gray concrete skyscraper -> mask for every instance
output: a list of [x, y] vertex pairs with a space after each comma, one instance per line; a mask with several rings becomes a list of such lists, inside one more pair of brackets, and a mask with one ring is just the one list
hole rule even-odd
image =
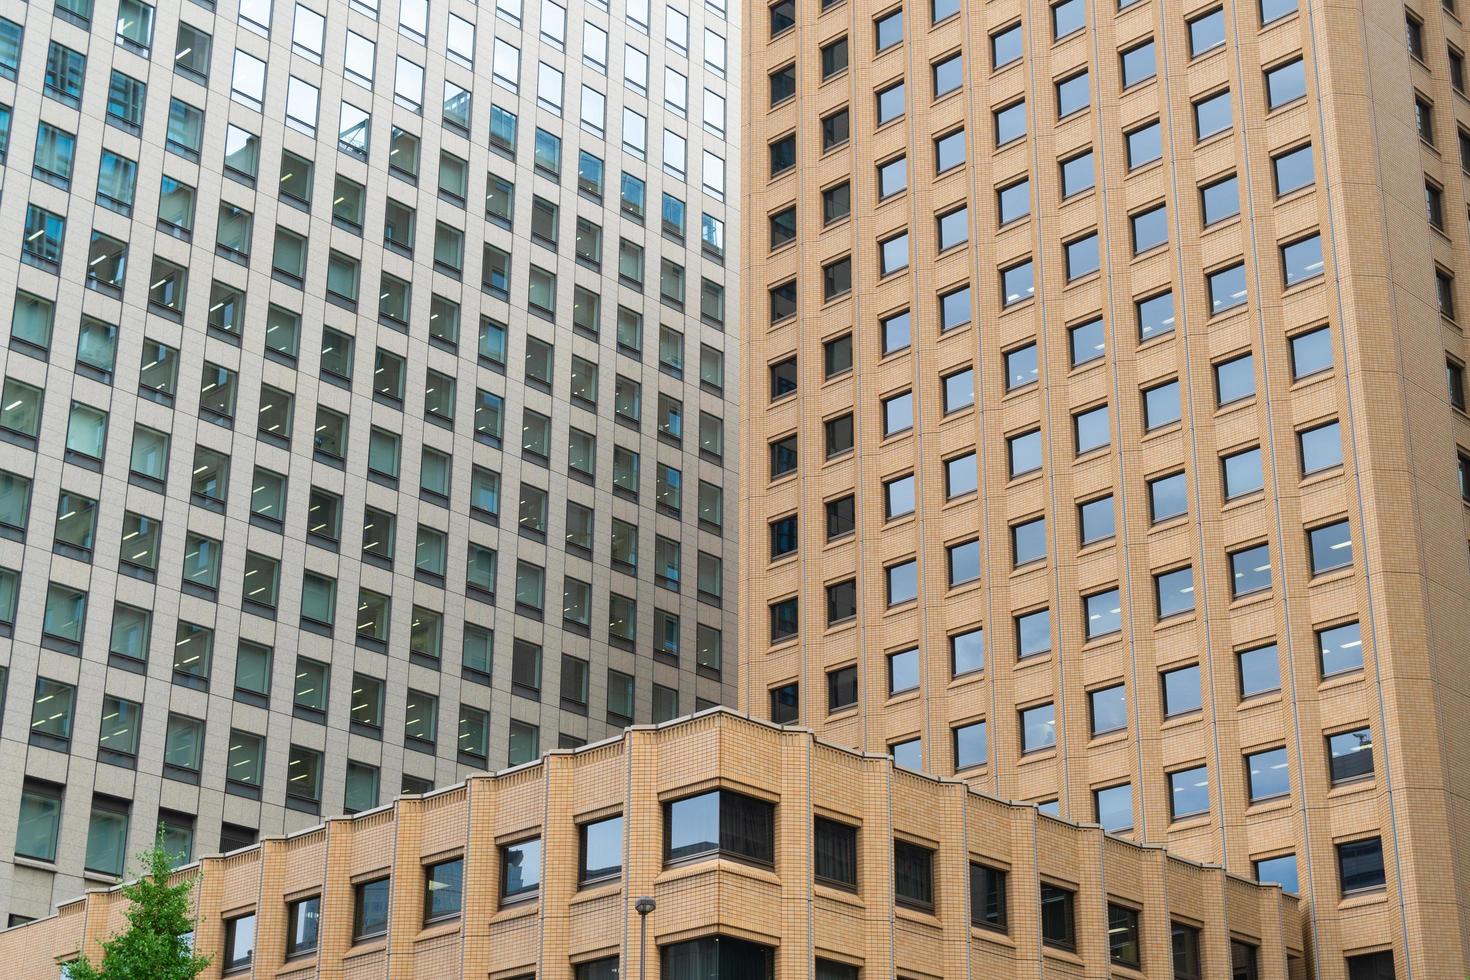
[[0, 913], [21, 922], [115, 874], [158, 830], [192, 857], [424, 789], [734, 697], [738, 194], [738, 9], [713, 0], [386, 0], [38, 1], [0, 6], [0, 385], [0, 682]]

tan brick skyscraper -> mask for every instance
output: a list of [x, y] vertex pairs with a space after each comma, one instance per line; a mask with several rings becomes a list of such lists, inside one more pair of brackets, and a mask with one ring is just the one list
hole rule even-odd
[[1462, 368], [1470, 349], [1457, 322], [1463, 276], [1470, 123], [1462, 55], [1470, 44], [1455, 0], [1325, 3], [1318, 0], [909, 0], [782, 0], [747, 9], [746, 192], [741, 697], [751, 714], [811, 726], [827, 738], [1059, 811], [1301, 892], [1318, 977], [1465, 977], [1470, 958], [1470, 773], [1461, 762], [1467, 745], [1470, 447]]

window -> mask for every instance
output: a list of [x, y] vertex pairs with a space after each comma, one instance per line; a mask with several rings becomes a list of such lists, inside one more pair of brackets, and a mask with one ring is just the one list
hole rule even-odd
[[1327, 751], [1331, 780], [1334, 785], [1370, 778], [1374, 773], [1373, 744], [1371, 730], [1367, 727], [1326, 735]]
[[995, 144], [998, 148], [1026, 136], [1027, 118], [1025, 100], [1019, 100], [1005, 105], [993, 110], [993, 120], [995, 132]]
[[1020, 710], [1021, 740], [1022, 753], [1027, 754], [1046, 750], [1056, 746], [1056, 726], [1054, 704], [1048, 703]]
[[1232, 578], [1232, 596], [1237, 598], [1256, 593], [1270, 590], [1272, 585], [1272, 572], [1268, 545], [1262, 544], [1229, 553]]
[[1076, 949], [1075, 922], [1075, 891], [1042, 881], [1040, 888], [1042, 941], [1044, 945], [1070, 950]]
[[916, 647], [889, 654], [887, 658], [888, 670], [889, 694], [894, 695], [917, 689], [920, 683], [919, 651]]
[[664, 858], [666, 864], [696, 858], [724, 856], [767, 864], [773, 862], [774, 832], [774, 804], [726, 790], [716, 790], [664, 804]]
[[1141, 966], [1141, 932], [1139, 911], [1130, 907], [1108, 903], [1108, 926], [1110, 957], [1111, 962], [1122, 965], [1137, 968]]
[[907, 188], [907, 170], [906, 157], [901, 156], [885, 162], [879, 163], [877, 167], [878, 189], [878, 197], [880, 201], [885, 200], [901, 192]]
[[1122, 628], [1120, 595], [1118, 589], [1114, 588], [1103, 592], [1084, 597], [1084, 610], [1086, 618], [1086, 637], [1090, 639], [1119, 633]]
[[773, 980], [775, 952], [772, 948], [727, 936], [712, 936], [663, 946], [659, 950], [661, 966], [660, 975], [668, 978], [719, 977], [738, 977], [744, 980]]
[[1350, 566], [1353, 560], [1352, 546], [1349, 525], [1346, 519], [1307, 530], [1312, 575], [1319, 575], [1340, 568]]
[[354, 943], [385, 934], [387, 929], [388, 911], [391, 893], [391, 878], [383, 878], [372, 881], [359, 883], [353, 886], [354, 898], [354, 909], [352, 939]]
[[1202, 186], [1200, 190], [1202, 219], [1204, 225], [1208, 226], [1238, 215], [1240, 210], [1238, 177], [1233, 174]]
[[913, 406], [912, 391], [891, 396], [882, 400], [883, 420], [883, 433], [885, 437], [910, 430], [913, 426]]
[[957, 90], [963, 85], [964, 77], [963, 54], [956, 53], [931, 65], [934, 96], [936, 100], [949, 93]]
[[1296, 895], [1299, 891], [1299, 885], [1297, 863], [1295, 854], [1287, 854], [1275, 857], [1253, 860], [1255, 879], [1264, 884], [1280, 884], [1285, 892]]
[[845, 35], [822, 46], [820, 50], [821, 68], [821, 76], [824, 81], [847, 69], [849, 59], [848, 40]]
[[226, 920], [225, 925], [225, 944], [223, 968], [227, 971], [247, 969], [251, 964], [253, 957], [256, 927], [256, 915], [253, 913]]
[[47, 95], [73, 108], [79, 108], [86, 71], [86, 56], [52, 40], [49, 46], [44, 75], [44, 87]]
[[821, 193], [822, 203], [822, 218], [824, 226], [832, 224], [849, 216], [851, 211], [851, 185], [849, 181], [844, 181], [830, 187], [823, 189]]
[[831, 541], [853, 532], [855, 528], [855, 498], [850, 495], [835, 500], [827, 501], [824, 506], [826, 519], [827, 540]]
[[1120, 55], [1122, 84], [1125, 89], [1155, 76], [1157, 68], [1154, 40], [1151, 39], [1122, 51]]
[[932, 910], [934, 905], [933, 882], [933, 864], [934, 850], [924, 846], [906, 841], [895, 839], [893, 843], [893, 867], [895, 898], [898, 904], [924, 910]]
[[127, 843], [130, 801], [95, 794], [92, 799], [84, 863], [85, 870], [112, 876], [120, 876], [123, 870], [127, 852]]
[[1003, 307], [1011, 307], [1031, 299], [1035, 292], [1035, 284], [1033, 262], [1029, 258], [1021, 262], [1002, 269], [1000, 273], [1001, 279], [1001, 294]]
[[997, 71], [1020, 60], [1024, 51], [1024, 32], [1021, 24], [1017, 23], [1000, 30], [990, 36], [990, 43], [992, 70]]
[[1341, 892], [1345, 895], [1380, 889], [1385, 886], [1386, 880], [1381, 841], [1377, 836], [1353, 841], [1343, 842], [1336, 845]]
[[915, 600], [918, 593], [918, 578], [917, 561], [908, 560], [885, 567], [887, 604], [891, 607]]
[[1061, 161], [1060, 166], [1061, 187], [1063, 198], [1068, 198], [1093, 188], [1095, 184], [1094, 159], [1093, 152], [1089, 150]]
[[1104, 405], [1076, 413], [1073, 417], [1074, 438], [1076, 455], [1080, 456], [1109, 445], [1111, 437], [1108, 405]]
[[535, 898], [541, 890], [541, 836], [517, 843], [509, 843], [500, 847], [500, 898], [501, 904]]
[[[463, 858], [459, 858], [426, 866], [423, 870], [425, 886], [423, 920], [425, 924], [451, 919], [459, 915], [462, 905], [463, 875]], [[539, 878], [539, 846], [535, 858], [536, 872]], [[505, 874], [502, 883], [503, 890], [510, 876]]]
[[286, 943], [286, 954], [288, 958], [313, 953], [317, 950], [321, 911], [321, 896], [314, 897], [289, 903], [287, 909], [288, 932]]
[[1200, 711], [1202, 704], [1202, 691], [1200, 681], [1200, 669], [1198, 663], [1166, 671], [1161, 674], [1163, 709], [1165, 718]]
[[1203, 141], [1213, 136], [1232, 129], [1232, 114], [1231, 93], [1227, 90], [1201, 98], [1193, 103], [1193, 108], [1197, 141]]
[[35, 779], [26, 778], [21, 793], [15, 849], [15, 855], [50, 862], [55, 861], [61, 819], [64, 787]]
[[1299, 58], [1266, 70], [1265, 77], [1268, 110], [1273, 110], [1302, 98], [1306, 96], [1306, 79], [1303, 60]]
[[1303, 475], [1305, 476], [1341, 466], [1343, 462], [1342, 445], [1339, 422], [1333, 421], [1299, 431], [1297, 437]]
[[1244, 263], [1239, 263], [1207, 274], [1206, 279], [1211, 301], [1211, 315], [1216, 315], [1242, 305], [1246, 302], [1248, 293]]
[[1162, 140], [1160, 123], [1155, 121], [1128, 131], [1125, 135], [1128, 169], [1133, 170], [1160, 159], [1162, 155]]
[[1280, 197], [1315, 183], [1315, 172], [1312, 145], [1306, 145], [1284, 151], [1272, 157], [1272, 163], [1276, 195]]
[[[1090, 106], [1090, 95], [1089, 74], [1085, 70], [1056, 82], [1055, 86], [1057, 103], [1057, 113], [1059, 120]], [[1080, 7], [1080, 0], [1067, 0], [1068, 3], [1077, 3]]]
[[1283, 245], [1280, 250], [1286, 289], [1323, 274], [1324, 264], [1320, 234], [1316, 234]]
[[1179, 392], [1179, 383], [1177, 379], [1143, 390], [1145, 430], [1152, 431], [1179, 421], [1181, 417], [1181, 410]]
[[1178, 820], [1197, 815], [1208, 813], [1210, 807], [1208, 773], [1205, 765], [1168, 773], [1170, 792], [1170, 811], [1172, 820]]
[[1278, 747], [1246, 755], [1245, 761], [1250, 802], [1290, 795], [1290, 783], [1286, 748]]
[[1223, 479], [1225, 500], [1230, 500], [1259, 491], [1263, 486], [1263, 475], [1261, 463], [1261, 452], [1258, 446], [1222, 456]]
[[1039, 470], [1042, 466], [1042, 438], [1039, 430], [1031, 430], [1008, 437], [1007, 444], [1009, 463], [1009, 475], [1014, 478]]
[[833, 669], [827, 673], [828, 713], [834, 713], [856, 705], [858, 694], [857, 669], [855, 665]]
[[982, 720], [973, 723], [957, 726], [952, 729], [954, 758], [954, 765], [956, 770], [964, 769], [986, 764], [988, 760], [987, 729], [986, 722]]
[[1002, 226], [1030, 215], [1030, 188], [1029, 179], [1023, 179], [997, 189], [997, 221]]
[[1354, 622], [1317, 630], [1316, 635], [1323, 678], [1363, 668], [1363, 646], [1360, 623]]
[[941, 214], [937, 216], [937, 250], [942, 252], [969, 240], [968, 207], [960, 207]]
[[877, 18], [874, 22], [875, 52], [881, 52], [901, 42], [903, 37], [903, 10], [900, 8]]
[[[905, 232], [878, 242], [880, 276], [887, 276], [907, 268], [909, 264], [909, 247], [908, 234]], [[850, 275], [847, 286], [850, 290]], [[847, 265], [850, 271], [850, 259]]]

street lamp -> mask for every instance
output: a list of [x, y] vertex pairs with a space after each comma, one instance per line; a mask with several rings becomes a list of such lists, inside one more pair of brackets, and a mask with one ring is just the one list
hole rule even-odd
[[643, 896], [636, 899], [634, 907], [640, 918], [640, 957], [639, 980], [646, 980], [646, 940], [647, 916], [656, 909], [656, 902], [652, 897]]

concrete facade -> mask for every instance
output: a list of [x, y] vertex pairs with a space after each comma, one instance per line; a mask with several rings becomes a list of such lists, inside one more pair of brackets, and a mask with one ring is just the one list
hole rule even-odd
[[733, 699], [737, 339], [739, 12], [710, 4], [323, 0], [142, 4], [127, 0], [37, 0], [0, 9], [0, 323], [6, 324], [0, 560], [0, 674], [6, 690], [0, 748], [0, 907], [10, 924], [40, 915], [114, 873], [162, 827], [186, 857], [226, 849], [567, 746]]
[[[821, 743], [804, 730], [783, 730], [719, 710], [656, 728], [636, 727], [622, 737], [449, 788], [200, 863], [195, 947], [215, 957], [207, 976], [334, 977], [628, 977], [639, 957], [638, 895], [657, 900], [647, 923], [647, 971], [638, 977], [799, 977], [1134, 976], [1228, 976], [1283, 980], [1305, 976], [1297, 902], [1279, 891], [1206, 867], [979, 794], [958, 780], [939, 781]], [[63, 904], [55, 917], [0, 935], [0, 953], [19, 975], [44, 976], [119, 928], [124, 901], [115, 889]], [[669, 834], [683, 834], [679, 803], [710, 791], [732, 794], [766, 808], [768, 860], [752, 860], [720, 832], [721, 846], [668, 858]], [[817, 880], [814, 814], [852, 832], [851, 886]], [[925, 854], [932, 889], [926, 905], [898, 897], [894, 887], [896, 844]], [[582, 881], [583, 828], [617, 818], [622, 824], [595, 881]], [[755, 959], [694, 973], [686, 951], [716, 935]], [[972, 900], [972, 868], [999, 870], [1005, 912], [986, 921], [990, 903]], [[382, 880], [392, 891], [386, 913], [361, 930], [363, 888]], [[302, 907], [315, 910], [309, 945], [287, 954]], [[441, 904], [429, 882], [444, 880], [452, 867], [459, 900]], [[1070, 895], [1066, 916], [1042, 913], [1043, 896]], [[538, 849], [534, 887], [527, 887], [529, 861], [515, 865], [529, 843]], [[1068, 920], [1073, 928], [1071, 946], [1042, 938]], [[227, 943], [248, 930], [254, 941], [233, 949]]]
[[1470, 840], [1465, 748], [1470, 438], [1463, 388], [1466, 134], [1463, 2], [1320, 3], [1315, 0], [870, 2], [752, 4], [747, 17], [745, 440], [742, 455], [741, 706], [756, 716], [803, 724], [829, 740], [1025, 801], [1302, 893], [1315, 976], [1462, 977], [1470, 966]]

